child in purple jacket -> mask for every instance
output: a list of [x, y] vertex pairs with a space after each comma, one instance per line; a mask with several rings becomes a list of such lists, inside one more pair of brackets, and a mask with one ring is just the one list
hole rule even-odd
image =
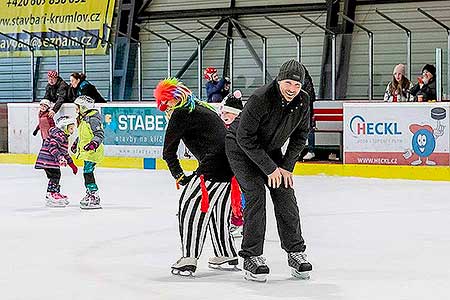
[[69, 166], [75, 175], [78, 170], [68, 152], [68, 137], [75, 131], [76, 125], [76, 120], [66, 116], [62, 116], [57, 120], [56, 127], [51, 127], [48, 132], [48, 137], [44, 140], [35, 165], [35, 169], [44, 169], [49, 180], [47, 188], [46, 199], [46, 205], [50, 207], [64, 207], [69, 204], [68, 197], [60, 193], [60, 184], [59, 184], [61, 176], [60, 166]]

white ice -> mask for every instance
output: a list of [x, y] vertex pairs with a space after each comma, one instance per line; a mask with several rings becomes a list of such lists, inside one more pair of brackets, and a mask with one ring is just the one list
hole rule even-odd
[[206, 261], [212, 250], [208, 239], [194, 279], [174, 277], [170, 273], [170, 267], [180, 256], [176, 214], [179, 191], [175, 191], [175, 185], [168, 172], [160, 171], [116, 169], [98, 169], [96, 173], [104, 209], [97, 211], [80, 211], [78, 203], [83, 194], [82, 175], [73, 176], [67, 168], [63, 170], [62, 191], [71, 197], [71, 205], [66, 208], [45, 208], [43, 199], [47, 181], [43, 171], [34, 170], [32, 166], [0, 165], [0, 299], [52, 300], [179, 299], [310, 299], [314, 300], [335, 299], [352, 300], [397, 299], [448, 299], [450, 294], [450, 183], [441, 182], [365, 179], [316, 176], [294, 178], [301, 215], [308, 256], [314, 267], [310, 281], [292, 280], [286, 260], [286, 254], [281, 250], [274, 219], [272, 205], [268, 202], [268, 230], [266, 236], [265, 253], [271, 272], [268, 282], [264, 284], [244, 281], [241, 273], [224, 272], [208, 269]]

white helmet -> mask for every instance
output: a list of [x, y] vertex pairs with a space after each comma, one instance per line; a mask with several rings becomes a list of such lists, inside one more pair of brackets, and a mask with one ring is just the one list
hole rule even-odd
[[76, 125], [76, 121], [75, 119], [68, 116], [62, 116], [58, 118], [56, 122], [56, 127], [57, 127], [65, 132], [63, 133], [69, 134], [68, 130], [68, 126], [74, 124], [72, 125]]
[[83, 95], [78, 97], [77, 97], [74, 102], [76, 104], [80, 106], [80, 112], [82, 113], [86, 112], [86, 111], [94, 108], [94, 106], [95, 100], [88, 96]]
[[41, 105], [45, 105], [49, 107], [50, 109], [52, 105], [51, 104], [50, 100], [46, 99], [42, 99], [39, 104]]

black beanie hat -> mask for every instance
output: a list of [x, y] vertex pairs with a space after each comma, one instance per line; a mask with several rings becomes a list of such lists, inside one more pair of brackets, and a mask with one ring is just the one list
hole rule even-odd
[[433, 65], [429, 64], [426, 64], [422, 69], [422, 74], [424, 71], [425, 70], [429, 72], [430, 72], [434, 77], [436, 73], [436, 69]]
[[224, 98], [222, 110], [226, 112], [237, 114], [239, 114], [242, 110], [243, 109], [242, 96], [241, 92], [237, 89], [234, 93], [230, 94]]
[[305, 69], [301, 63], [293, 59], [290, 60], [285, 62], [280, 68], [277, 78], [278, 81], [288, 79], [296, 81], [303, 83], [305, 76]]

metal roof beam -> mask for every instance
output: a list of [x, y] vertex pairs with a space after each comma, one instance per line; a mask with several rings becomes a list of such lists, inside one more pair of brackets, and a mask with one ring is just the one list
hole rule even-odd
[[172, 19], [191, 18], [199, 19], [205, 17], [218, 17], [227, 16], [254, 15], [284, 13], [292, 13], [318, 11], [325, 11], [327, 7], [325, 3], [318, 3], [316, 4], [302, 4], [280, 5], [255, 6], [249, 7], [212, 8], [204, 9], [182, 10], [160, 11], [157, 12], [145, 11], [138, 17], [139, 22], [147, 21]]

